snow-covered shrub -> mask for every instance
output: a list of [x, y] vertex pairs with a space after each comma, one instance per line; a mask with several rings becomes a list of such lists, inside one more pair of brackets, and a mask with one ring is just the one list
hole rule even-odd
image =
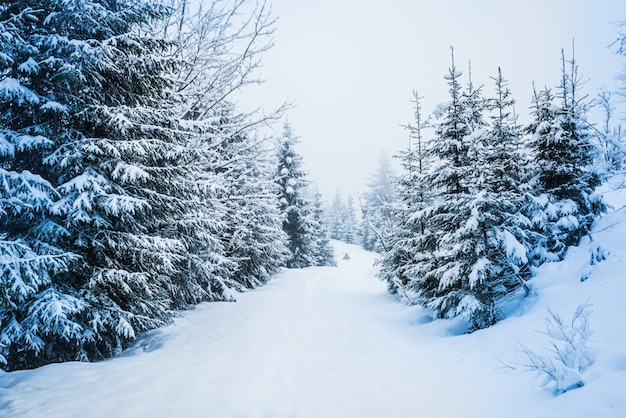
[[588, 346], [589, 338], [592, 332], [589, 323], [589, 316], [592, 311], [590, 303], [584, 303], [578, 307], [569, 323], [565, 323], [558, 313], [548, 310], [549, 315], [546, 319], [546, 330], [542, 332], [550, 338], [550, 347], [539, 353], [521, 345], [521, 350], [530, 362], [526, 365], [530, 371], [534, 371], [545, 377], [543, 385], [554, 384], [554, 394], [558, 395], [585, 385], [582, 374], [593, 362], [592, 352]]

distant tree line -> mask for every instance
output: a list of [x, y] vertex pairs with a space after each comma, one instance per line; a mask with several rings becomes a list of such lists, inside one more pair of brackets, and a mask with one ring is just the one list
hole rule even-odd
[[345, 198], [338, 190], [326, 210], [329, 232], [332, 239], [347, 243], [360, 245], [368, 251], [383, 251], [385, 244], [385, 238], [388, 234], [393, 224], [393, 216], [390, 205], [395, 201], [394, 180], [394, 175], [389, 158], [383, 151], [378, 158], [378, 165], [375, 171], [368, 179], [366, 185], [366, 191], [362, 194], [358, 194], [356, 199], [350, 194]]

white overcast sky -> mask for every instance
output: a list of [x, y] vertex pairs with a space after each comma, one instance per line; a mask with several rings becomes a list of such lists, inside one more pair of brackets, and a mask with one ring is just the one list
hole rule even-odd
[[384, 149], [390, 156], [408, 145], [408, 134], [400, 125], [412, 122], [412, 91], [417, 90], [423, 98], [424, 114], [430, 113], [437, 104], [448, 100], [446, 82], [443, 78], [450, 64], [450, 46], [454, 46], [457, 66], [467, 75], [467, 66], [471, 60], [473, 84], [484, 85], [483, 91], [487, 96], [493, 89], [492, 79], [500, 65], [517, 101], [516, 109], [521, 116], [527, 117], [534, 81], [539, 88], [558, 85], [560, 73], [560, 52], [563, 47], [569, 57], [573, 38], [580, 72], [589, 80], [584, 89], [593, 97], [601, 85], [615, 86], [615, 76], [626, 60], [616, 55], [607, 47], [617, 36], [616, 22], [626, 19], [626, 0], [368, 0], [268, 0], [277, 21], [273, 47], [264, 57], [260, 74], [266, 81], [262, 86], [247, 89], [245, 100], [270, 107], [284, 101], [291, 101], [297, 106], [287, 114], [295, 132], [302, 139], [297, 149], [304, 158], [305, 168], [326, 200], [331, 200], [336, 190], [344, 194], [363, 192], [365, 180], [377, 166], [377, 155]]

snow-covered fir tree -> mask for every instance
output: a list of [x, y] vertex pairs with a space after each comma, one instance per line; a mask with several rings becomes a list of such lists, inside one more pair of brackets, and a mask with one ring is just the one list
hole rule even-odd
[[[232, 91], [248, 83], [258, 54], [267, 48], [255, 43], [271, 34], [266, 12], [261, 9], [232, 34], [231, 18], [245, 2], [221, 9], [217, 3], [198, 16], [205, 26], [190, 28], [196, 37], [166, 36], [168, 27], [188, 28], [171, 10], [154, 1], [15, 1], [0, 4], [0, 173], [2, 177], [0, 221], [0, 256], [4, 262], [0, 291], [0, 359], [6, 369], [33, 367], [49, 362], [100, 359], [122, 350], [138, 333], [169, 322], [174, 310], [205, 300], [230, 299], [230, 288], [248, 287], [263, 282], [285, 261], [284, 233], [271, 171], [258, 141], [252, 139], [255, 125], [266, 122], [238, 116], [227, 98]], [[233, 52], [232, 42], [243, 48], [240, 56]], [[181, 44], [194, 38], [195, 44]]]
[[[100, 358], [118, 350], [138, 332], [166, 322], [170, 315], [166, 281], [185, 251], [180, 242], [159, 236], [153, 228], [170, 213], [168, 198], [163, 192], [178, 173], [165, 170], [176, 152], [180, 136], [172, 119], [167, 92], [170, 83], [164, 74], [174, 69], [175, 62], [158, 57], [170, 47], [166, 41], [139, 33], [153, 20], [163, 18], [167, 12], [159, 3], [119, 1], [108, 3], [85, 1], [6, 1], [0, 9], [0, 20], [8, 30], [3, 33], [2, 112], [4, 136], [21, 152], [9, 156], [3, 163], [5, 169], [22, 175], [26, 172], [36, 174], [54, 189], [53, 212], [46, 214], [46, 208], [26, 207], [22, 215], [39, 219], [21, 237], [33, 237], [41, 249], [59, 248], [75, 257], [76, 263], [68, 273], [57, 272], [46, 286], [42, 286], [2, 320], [14, 320], [11, 334], [2, 332], [3, 346], [12, 367], [32, 366], [48, 361]], [[14, 218], [4, 219], [5, 229], [11, 231]]]
[[330, 205], [328, 207], [326, 211], [327, 216], [327, 220], [326, 222], [328, 226], [330, 238], [336, 240], [343, 240], [343, 229], [342, 216], [345, 211], [344, 204], [339, 190], [337, 190]]
[[376, 171], [371, 175], [367, 184], [368, 189], [363, 195], [361, 199], [361, 207], [363, 219], [361, 229], [361, 243], [364, 249], [371, 251], [379, 251], [384, 250], [387, 246], [387, 238], [391, 232], [393, 224], [393, 216], [391, 208], [395, 200], [395, 194], [393, 184], [394, 175], [390, 160], [385, 153], [380, 153], [378, 160], [378, 165]]
[[567, 61], [562, 54], [562, 75], [556, 99], [548, 89], [535, 94], [533, 109], [533, 120], [526, 130], [530, 134], [529, 144], [532, 154], [535, 177], [532, 183], [533, 192], [529, 195], [524, 211], [533, 224], [534, 240], [532, 255], [535, 264], [563, 258], [568, 246], [577, 244], [582, 236], [586, 235], [595, 217], [605, 210], [605, 206], [600, 196], [594, 191], [601, 181], [600, 177], [593, 165], [595, 152], [587, 122], [585, 98], [580, 96], [580, 80], [575, 60]]
[[428, 237], [426, 226], [425, 210], [430, 204], [431, 190], [427, 182], [426, 176], [429, 166], [429, 158], [427, 150], [427, 144], [424, 140], [424, 131], [428, 126], [428, 119], [425, 123], [422, 117], [421, 98], [418, 93], [414, 91], [415, 115], [415, 124], [406, 125], [410, 132], [408, 149], [397, 155], [405, 172], [395, 178], [395, 184], [396, 202], [391, 206], [394, 224], [387, 239], [385, 248], [377, 262], [379, 269], [379, 277], [386, 282], [391, 293], [398, 294], [408, 303], [415, 303], [414, 298], [406, 294], [405, 287], [412, 278], [411, 270], [415, 263], [429, 255], [420, 251], [429, 244], [423, 239]]
[[283, 228], [289, 239], [288, 249], [291, 253], [285, 265], [290, 268], [299, 268], [316, 265], [320, 262], [329, 262], [327, 255], [332, 252], [329, 247], [329, 242], [324, 240], [325, 230], [320, 224], [320, 218], [319, 213], [312, 201], [305, 195], [309, 182], [302, 168], [302, 157], [295, 151], [294, 146], [300, 141], [295, 135], [289, 123], [285, 123], [283, 133], [279, 144], [278, 157], [277, 182], [279, 186], [279, 199], [281, 211], [284, 215]]
[[349, 244], [354, 244], [358, 242], [359, 238], [359, 230], [358, 226], [356, 209], [354, 201], [354, 197], [350, 194], [347, 198], [345, 203], [343, 206], [343, 210], [341, 214], [341, 236], [340, 240]]
[[[217, 138], [228, 138], [219, 145], [224, 148], [220, 153], [222, 169], [218, 171], [224, 188], [218, 193], [218, 201], [226, 209], [225, 220], [226, 228], [222, 237], [224, 244], [226, 257], [236, 264], [232, 278], [238, 288], [251, 288], [264, 283], [285, 264], [290, 257], [290, 253], [287, 247], [288, 237], [283, 228], [283, 218], [279, 202], [279, 188], [274, 180], [275, 160], [271, 149], [255, 138], [250, 138], [236, 131], [242, 124], [235, 120], [228, 123]], [[227, 133], [228, 128], [234, 131]]]
[[[75, 297], [53, 287], [54, 276], [66, 273], [71, 263], [78, 259], [78, 254], [67, 251], [62, 241], [69, 233], [57, 219], [59, 195], [42, 160], [53, 145], [51, 135], [58, 127], [56, 123], [44, 123], [46, 114], [61, 120], [66, 110], [60, 103], [40, 96], [33, 85], [42, 82], [37, 79], [42, 71], [40, 64], [33, 56], [38, 52], [24, 33], [39, 18], [34, 10], [26, 4], [13, 4], [6, 2], [0, 6], [0, 101], [0, 266], [0, 364], [5, 365], [14, 359], [29, 356], [28, 349], [38, 353], [44, 349], [45, 341], [40, 336], [40, 327], [47, 326], [51, 335], [68, 335], [81, 338], [82, 328], [65, 317], [84, 309], [84, 304]], [[58, 302], [58, 310], [51, 309], [50, 301]]]
[[457, 308], [469, 320], [471, 329], [480, 329], [491, 325], [503, 317], [499, 307], [500, 300], [521, 286], [527, 288], [526, 281], [530, 278], [525, 243], [527, 220], [518, 213], [523, 201], [523, 169], [525, 161], [520, 150], [521, 129], [512, 113], [514, 103], [500, 70], [495, 78], [495, 97], [484, 104], [491, 112], [491, 124], [473, 135], [470, 153], [475, 160], [476, 171], [469, 187], [466, 205], [469, 210], [469, 216], [462, 224], [456, 234], [456, 244], [465, 249], [455, 256], [464, 262], [455, 264], [461, 266], [460, 284], [469, 293], [461, 299]]
[[484, 124], [482, 117], [484, 102], [480, 97], [480, 91], [472, 88], [464, 93], [460, 83], [461, 72], [456, 69], [453, 59], [449, 74], [445, 77], [448, 82], [451, 101], [442, 108], [442, 118], [436, 129], [435, 138], [429, 148], [432, 166], [426, 177], [426, 182], [433, 192], [433, 200], [426, 211], [420, 211], [413, 217], [424, 216], [422, 223], [427, 226], [416, 243], [418, 256], [409, 267], [407, 289], [416, 295], [419, 302], [433, 309], [437, 316], [450, 317], [461, 315], [471, 316], [478, 306], [471, 298], [472, 279], [468, 276], [476, 260], [472, 248], [477, 238], [472, 234], [475, 224], [468, 222], [472, 218], [471, 197], [476, 171], [475, 160], [470, 159], [470, 151]]
[[436, 128], [435, 137], [437, 143], [430, 146], [433, 164], [426, 181], [432, 187], [434, 196], [425, 219], [426, 229], [423, 241], [430, 246], [419, 250], [425, 256], [414, 265], [412, 281], [406, 287], [416, 294], [419, 301], [426, 306], [433, 309], [437, 316], [446, 317], [463, 316], [476, 327], [483, 322], [495, 322], [495, 311], [493, 301], [488, 297], [481, 301], [481, 295], [485, 289], [481, 284], [487, 281], [482, 277], [486, 261], [476, 249], [484, 245], [484, 236], [480, 230], [480, 209], [474, 206], [474, 198], [478, 192], [478, 151], [479, 139], [485, 132], [486, 123], [483, 116], [485, 105], [480, 89], [475, 89], [471, 82], [463, 93], [460, 83], [461, 73], [456, 68], [453, 61], [447, 77], [451, 101], [443, 110], [443, 118]]
[[314, 245], [315, 249], [314, 254], [314, 265], [319, 266], [335, 266], [336, 262], [334, 254], [334, 250], [331, 244], [328, 229], [325, 220], [328, 217], [325, 215], [320, 193], [315, 193], [313, 199], [313, 222], [315, 226], [316, 233], [314, 237]]
[[[519, 240], [525, 236], [523, 231], [524, 219], [516, 216], [523, 198], [520, 192], [523, 159], [518, 149], [521, 131], [511, 114], [512, 101], [501, 73], [496, 78], [496, 99], [486, 101], [472, 83], [463, 92], [460, 82], [461, 73], [455, 68], [454, 59], [447, 78], [451, 101], [441, 108], [443, 117], [437, 126], [434, 139], [429, 143], [426, 157], [412, 153], [404, 159], [404, 165], [410, 172], [399, 181], [400, 204], [397, 211], [399, 224], [392, 237], [392, 247], [380, 260], [382, 278], [388, 281], [391, 290], [399, 293], [409, 301], [432, 308], [436, 316], [449, 318], [462, 315], [467, 321], [471, 331], [493, 325], [502, 315], [498, 306], [499, 299], [525, 284], [529, 274], [525, 248]], [[429, 170], [416, 170], [416, 160], [426, 164]], [[484, 114], [492, 109], [492, 125], [488, 124]]]
[[[470, 217], [469, 208], [466, 204], [469, 194], [469, 180], [474, 167], [468, 156], [470, 150], [472, 129], [481, 110], [467, 108], [468, 98], [463, 92], [460, 82], [461, 72], [457, 70], [452, 59], [452, 65], [446, 77], [449, 87], [451, 101], [440, 107], [442, 120], [438, 124], [434, 138], [428, 145], [427, 158], [431, 165], [429, 171], [425, 173], [421, 184], [427, 184], [433, 196], [427, 207], [420, 205], [413, 207], [412, 202], [420, 194], [406, 193], [406, 201], [401, 221], [404, 225], [397, 230], [399, 235], [394, 241], [394, 250], [387, 256], [383, 257], [382, 275], [389, 283], [391, 289], [405, 294], [410, 293], [409, 300], [432, 308], [437, 316], [451, 317], [461, 313], [462, 309], [456, 310], [460, 303], [468, 293], [462, 284], [467, 273], [462, 269], [466, 264], [459, 251], [471, 251], [457, 242], [465, 221]], [[476, 91], [472, 91], [472, 102], [476, 101]], [[404, 201], [405, 192], [400, 191], [400, 195]], [[405, 187], [414, 187], [409, 183]]]
[[[286, 254], [286, 238], [282, 228], [282, 215], [278, 209], [277, 190], [274, 181], [274, 156], [266, 139], [257, 133], [257, 126], [270, 124], [281, 116], [282, 109], [263, 115], [239, 112], [231, 99], [232, 93], [256, 81], [254, 71], [259, 64], [260, 55], [271, 46], [272, 20], [263, 1], [253, 5], [248, 1], [228, 2], [215, 1], [197, 2], [168, 0], [173, 11], [172, 18], [161, 22], [161, 32], [177, 43], [175, 57], [186, 64], [176, 74], [176, 87], [181, 99], [177, 108], [179, 116], [194, 134], [185, 164], [192, 168], [190, 178], [196, 187], [193, 201], [200, 202], [197, 213], [182, 217], [174, 228], [181, 231], [180, 237], [192, 251], [193, 271], [201, 272], [202, 286], [208, 299], [229, 297], [225, 288], [245, 289], [263, 283], [284, 263]], [[234, 21], [233, 16], [246, 16], [246, 19]]]

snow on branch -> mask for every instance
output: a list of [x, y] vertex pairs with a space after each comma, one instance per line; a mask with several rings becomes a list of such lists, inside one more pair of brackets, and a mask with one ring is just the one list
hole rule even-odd
[[550, 347], [539, 353], [521, 344], [521, 350], [528, 360], [527, 369], [535, 372], [540, 376], [544, 376], [544, 385], [553, 384], [555, 396], [574, 389], [584, 386], [584, 380], [582, 374], [593, 362], [593, 354], [588, 345], [589, 339], [592, 332], [589, 323], [589, 317], [592, 311], [590, 303], [584, 303], [577, 308], [570, 322], [566, 323], [558, 313], [548, 309], [549, 315], [546, 319], [546, 329], [543, 333], [550, 338]]

